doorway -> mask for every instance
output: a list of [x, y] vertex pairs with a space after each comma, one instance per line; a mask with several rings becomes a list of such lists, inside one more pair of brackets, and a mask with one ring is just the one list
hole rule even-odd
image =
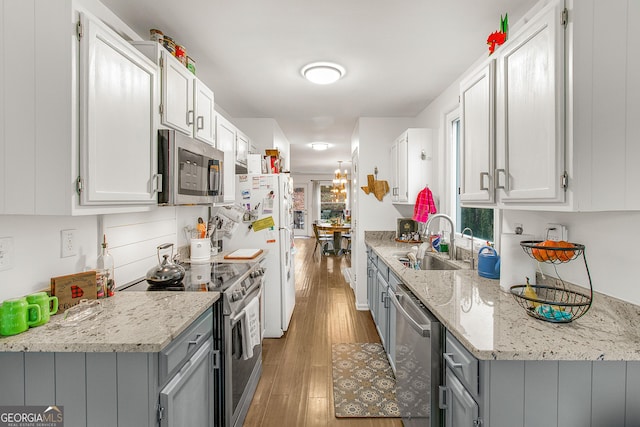
[[294, 236], [309, 236], [308, 227], [308, 184], [294, 184], [293, 193], [293, 198]]

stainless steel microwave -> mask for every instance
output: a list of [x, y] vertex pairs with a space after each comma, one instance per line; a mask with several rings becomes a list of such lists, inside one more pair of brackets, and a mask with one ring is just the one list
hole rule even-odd
[[223, 201], [223, 165], [224, 153], [208, 144], [194, 139], [173, 130], [158, 130], [158, 173], [162, 176], [158, 201], [159, 205], [207, 205]]

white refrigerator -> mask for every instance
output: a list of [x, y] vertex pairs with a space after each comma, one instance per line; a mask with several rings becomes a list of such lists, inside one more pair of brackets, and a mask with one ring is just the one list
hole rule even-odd
[[225, 238], [223, 249], [232, 251], [238, 249], [266, 249], [264, 292], [264, 338], [280, 338], [288, 328], [295, 304], [294, 250], [293, 229], [292, 182], [289, 174], [266, 174], [262, 175], [246, 174], [236, 176], [236, 204], [240, 204], [245, 210], [244, 218], [232, 235]]

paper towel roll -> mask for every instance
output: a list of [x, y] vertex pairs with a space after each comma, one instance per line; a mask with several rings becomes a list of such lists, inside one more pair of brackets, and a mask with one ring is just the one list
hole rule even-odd
[[529, 234], [502, 233], [501, 238], [501, 247], [500, 254], [501, 258], [500, 275], [500, 286], [502, 290], [509, 292], [511, 286], [518, 284], [526, 284], [526, 277], [529, 277], [529, 284], [535, 284], [536, 261], [523, 251], [520, 245], [520, 241], [529, 240], [534, 240], [534, 236]]

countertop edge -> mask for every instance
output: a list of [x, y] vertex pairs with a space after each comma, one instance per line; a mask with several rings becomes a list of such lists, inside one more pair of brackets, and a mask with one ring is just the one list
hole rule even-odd
[[[79, 329], [75, 326], [62, 327], [63, 315], [52, 316], [49, 323], [13, 336], [0, 337], [0, 352], [30, 352], [39, 353], [52, 352], [109, 353], [118, 352], [129, 353], [133, 352], [152, 353], [160, 352], [184, 331], [207, 310], [221, 298], [219, 292], [193, 293], [165, 292], [123, 292], [101, 301], [105, 304], [104, 312]], [[128, 309], [131, 304], [134, 308], [140, 304], [149, 306], [154, 300], [157, 305], [149, 308], [148, 315], [136, 317], [139, 323], [135, 325], [127, 324], [130, 318], [124, 318], [118, 309]], [[107, 325], [105, 334], [96, 333], [91, 330], [99, 330], [101, 325]], [[160, 307], [166, 310], [162, 316], [154, 315]], [[190, 309], [188, 313], [184, 311], [185, 305]], [[170, 319], [162, 323], [163, 319]], [[171, 305], [176, 302], [176, 307]]]

